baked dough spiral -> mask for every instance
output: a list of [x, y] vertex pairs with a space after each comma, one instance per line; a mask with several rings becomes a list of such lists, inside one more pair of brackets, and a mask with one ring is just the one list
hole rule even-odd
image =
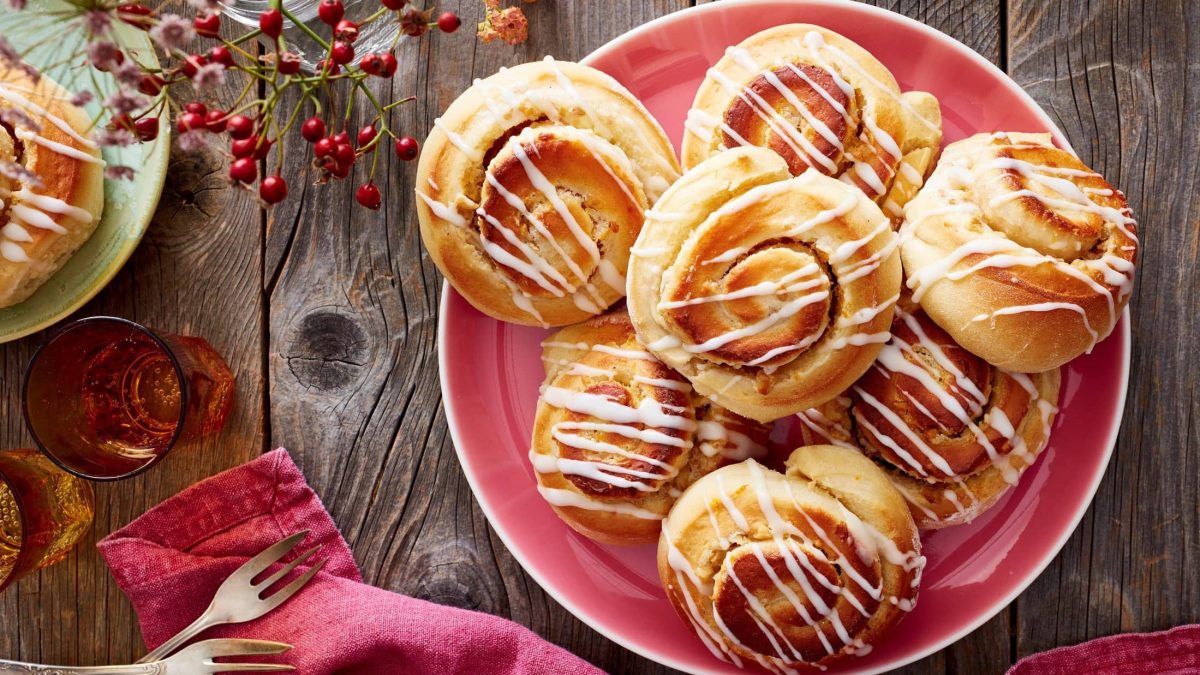
[[1046, 447], [1057, 408], [1060, 380], [1058, 369], [1031, 375], [996, 368], [961, 347], [919, 309], [909, 306], [897, 311], [890, 341], [885, 345], [873, 367], [842, 396], [818, 408], [799, 413], [802, 436], [807, 443], [827, 443], [861, 449], [881, 466], [909, 504], [920, 529], [934, 529], [969, 522], [995, 503]]
[[8, 112], [0, 126], [0, 160], [7, 168], [0, 176], [0, 307], [8, 307], [29, 298], [93, 234], [103, 209], [103, 162], [97, 144], [85, 136], [92, 123], [85, 112], [70, 103], [70, 94], [44, 74], [35, 83], [26, 73], [14, 68], [1, 68], [0, 73], [0, 112]]
[[690, 168], [723, 149], [747, 145], [767, 147], [785, 159], [793, 176], [811, 169], [858, 186], [892, 218], [900, 218], [904, 204], [915, 194], [932, 165], [942, 138], [940, 107], [935, 97], [925, 92], [901, 92], [892, 74], [873, 55], [840, 34], [810, 24], [790, 24], [767, 29], [726, 50], [725, 55], [709, 71], [688, 114], [682, 152], [684, 166]]
[[542, 343], [546, 378], [538, 405], [530, 454], [540, 492], [564, 521], [580, 533], [608, 544], [635, 544], [656, 542], [662, 520], [681, 491], [701, 476], [726, 463], [764, 455], [770, 428], [732, 413], [694, 393], [686, 381], [639, 345], [624, 308], [560, 330]]
[[678, 501], [663, 525], [658, 552], [659, 575], [672, 606], [715, 656], [742, 666], [751, 661], [772, 672], [820, 671], [837, 662], [865, 654], [914, 606], [924, 565], [918, 531], [903, 500], [877, 466], [857, 452], [826, 444], [799, 448], [788, 459], [785, 474], [776, 473], [751, 460], [717, 470], [696, 482]]
[[1138, 248], [1137, 227], [1123, 194], [1071, 153], [1054, 147], [1049, 134], [1000, 133], [976, 135], [948, 146], [925, 187], [907, 207], [902, 228], [902, 255], [909, 288], [926, 313], [962, 346], [996, 366], [1022, 372], [1040, 372], [1053, 369], [1088, 351], [1113, 330], [1132, 290]]
[[663, 361], [689, 379], [699, 392], [740, 415], [769, 422], [833, 399], [867, 369], [886, 339], [901, 282], [896, 236], [883, 212], [857, 189], [811, 170], [793, 179], [783, 159], [769, 150], [750, 146], [719, 153], [687, 172], [648, 214], [630, 264], [628, 308], [640, 340]]
[[430, 256], [452, 286], [479, 310], [500, 320], [529, 325], [562, 326], [602, 313], [624, 295], [628, 252], [642, 226], [644, 212], [680, 173], [670, 141], [644, 107], [622, 86], [606, 74], [586, 66], [549, 59], [505, 69], [484, 80], [478, 80], [449, 107], [427, 139], [419, 162], [416, 189], [421, 235]]

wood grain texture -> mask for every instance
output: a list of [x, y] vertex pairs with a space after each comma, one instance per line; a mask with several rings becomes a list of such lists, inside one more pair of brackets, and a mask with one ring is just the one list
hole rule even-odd
[[[94, 541], [188, 484], [280, 444], [289, 448], [352, 546], [367, 581], [391, 590], [512, 618], [611, 672], [668, 672], [601, 637], [554, 602], [527, 576], [488, 526], [463, 477], [448, 436], [437, 378], [436, 321], [441, 277], [420, 247], [410, 191], [415, 168], [383, 152], [376, 176], [387, 206], [376, 214], [353, 205], [353, 188], [367, 178], [361, 165], [350, 181], [327, 186], [306, 185], [304, 172], [311, 150], [294, 135], [286, 138], [292, 199], [264, 216], [248, 198], [223, 190], [223, 161], [217, 155], [175, 156], [167, 191], [149, 236], [112, 286], [79, 314], [115, 313], [161, 328], [206, 336], [237, 370], [239, 404], [223, 437], [178, 450], [159, 468], [137, 479], [98, 489], [98, 526], [77, 554], [0, 595], [0, 653], [26, 659], [90, 664], [132, 659], [142, 649], [134, 614], [94, 552]], [[1143, 261], [1134, 300], [1135, 328], [1132, 382], [1118, 450], [1095, 503], [1060, 556], [1018, 601], [958, 643], [905, 669], [909, 673], [996, 673], [1024, 654], [1117, 631], [1157, 629], [1200, 618], [1200, 583], [1186, 563], [1200, 555], [1197, 471], [1200, 448], [1194, 421], [1200, 405], [1191, 388], [1200, 289], [1195, 128], [1200, 112], [1189, 53], [1200, 17], [1196, 3], [1047, 3], [1031, 0], [878, 0], [877, 4], [937, 27], [1008, 70], [1050, 112], [1083, 157], [1126, 192], [1143, 226]], [[381, 98], [420, 97], [392, 113], [391, 126], [420, 138], [472, 79], [548, 54], [574, 60], [634, 26], [704, 0], [543, 0], [528, 7], [532, 40], [521, 47], [476, 44], [468, 30], [401, 42], [399, 78], [373, 84]], [[29, 445], [16, 410], [19, 373], [42, 335], [0, 347], [0, 447]], [[458, 12], [467, 28], [481, 20], [482, 2], [451, 0], [438, 8]], [[368, 122], [359, 109], [351, 126]]]

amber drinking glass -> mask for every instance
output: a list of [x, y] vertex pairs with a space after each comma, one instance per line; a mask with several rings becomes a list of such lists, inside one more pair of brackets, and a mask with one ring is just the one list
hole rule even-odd
[[0, 451], [0, 592], [24, 575], [62, 560], [89, 528], [94, 517], [94, 500], [91, 488], [86, 482], [59, 469], [35, 449]]
[[157, 333], [130, 321], [112, 317], [91, 317], [66, 325], [36, 352], [27, 370], [23, 390], [25, 421], [39, 448], [62, 469], [91, 480], [116, 480], [140, 473], [159, 461], [176, 443], [221, 430], [234, 400], [234, 377], [223, 360], [203, 338]]

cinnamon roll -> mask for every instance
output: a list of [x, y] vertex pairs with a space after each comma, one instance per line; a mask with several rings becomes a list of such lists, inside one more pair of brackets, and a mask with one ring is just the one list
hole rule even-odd
[[629, 272], [629, 311], [641, 342], [667, 364], [681, 373], [705, 396], [739, 414], [762, 421], [774, 420], [831, 400], [867, 370], [885, 341], [902, 280], [895, 233], [878, 207], [854, 187], [811, 171], [792, 178], [784, 160], [769, 150], [746, 146], [716, 155], [688, 171], [652, 209], [636, 245]]
[[907, 207], [902, 228], [902, 258], [914, 299], [957, 343], [996, 366], [1020, 372], [1040, 372], [1053, 369], [1088, 351], [1113, 330], [1131, 293], [1138, 250], [1137, 227], [1123, 194], [1071, 153], [1055, 147], [1048, 134], [998, 133], [977, 135], [948, 146], [926, 186]]
[[837, 400], [799, 414], [803, 441], [860, 448], [880, 466], [905, 498], [920, 529], [934, 529], [969, 522], [997, 501], [1035, 460], [1047, 444], [1059, 394], [1060, 376], [1058, 369], [1030, 375], [995, 367], [964, 349], [920, 310], [911, 306], [897, 312], [890, 339], [872, 368]]
[[17, 68], [0, 68], [0, 177], [0, 307], [8, 307], [27, 299], [60, 268], [96, 230], [103, 207], [103, 163], [97, 144], [86, 136], [92, 122], [84, 111], [70, 103], [70, 94], [44, 74], [36, 81]]
[[715, 656], [741, 666], [756, 664], [770, 672], [791, 673], [800, 670], [824, 670], [829, 666], [867, 653], [915, 604], [924, 562], [918, 533], [904, 501], [877, 466], [855, 451], [825, 445], [799, 448], [787, 461], [786, 475], [766, 469], [753, 460], [722, 468], [700, 479], [680, 498], [663, 525], [658, 552], [659, 577], [674, 608]]
[[503, 70], [484, 80], [478, 80], [449, 107], [427, 139], [419, 162], [416, 190], [421, 237], [431, 257], [453, 287], [480, 311], [501, 320], [530, 325], [562, 326], [600, 314], [624, 295], [628, 252], [642, 226], [644, 212], [680, 174], [670, 141], [645, 108], [622, 86], [606, 74], [586, 66], [548, 59]]
[[538, 405], [530, 455], [541, 493], [568, 525], [588, 537], [611, 544], [651, 543], [657, 539], [660, 523], [681, 491], [701, 476], [726, 463], [765, 455], [769, 428], [725, 410], [693, 392], [688, 382], [640, 346], [623, 308], [558, 331], [542, 344], [546, 378]]
[[726, 50], [725, 55], [708, 71], [688, 115], [682, 150], [684, 166], [689, 169], [721, 150], [747, 145], [770, 148], [784, 158], [793, 176], [812, 169], [859, 187], [893, 219], [900, 218], [904, 204], [915, 194], [932, 164], [942, 137], [940, 106], [932, 95], [922, 92], [901, 92], [892, 74], [874, 56], [846, 37], [812, 24], [790, 24], [767, 29]]

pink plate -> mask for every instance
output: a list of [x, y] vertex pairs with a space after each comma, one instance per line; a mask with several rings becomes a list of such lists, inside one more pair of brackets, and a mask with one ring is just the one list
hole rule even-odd
[[[547, 331], [505, 324], [486, 317], [445, 286], [441, 308], [439, 358], [448, 424], [465, 474], [491, 524], [519, 562], [552, 597], [597, 631], [647, 658], [687, 672], [738, 672], [712, 655], [674, 613], [659, 585], [652, 546], [625, 548], [600, 545], [574, 533], [559, 520], [538, 494], [527, 456], [541, 374], [539, 343]], [[924, 539], [928, 561], [918, 606], [872, 654], [851, 664], [854, 670], [875, 672], [902, 666], [948, 645], [987, 621], [1026, 588], [1062, 547], [1088, 507], [1114, 447], [1127, 385], [1129, 356], [1129, 319], [1126, 313], [1114, 335], [1065, 368], [1060, 406], [1049, 449], [997, 506], [971, 524], [929, 534]], [[893, 13], [860, 4], [809, 1], [755, 0], [704, 4], [646, 24], [598, 49], [584, 61], [613, 75], [643, 101], [679, 147], [686, 112], [707, 67], [721, 56], [725, 48], [760, 30], [783, 23], [812, 22], [842, 33], [874, 53], [895, 75], [903, 88], [933, 92], [941, 102], [947, 142], [984, 130], [1051, 131], [1065, 148], [1066, 141], [1038, 105], [1000, 70], [968, 48], [932, 28]]]

